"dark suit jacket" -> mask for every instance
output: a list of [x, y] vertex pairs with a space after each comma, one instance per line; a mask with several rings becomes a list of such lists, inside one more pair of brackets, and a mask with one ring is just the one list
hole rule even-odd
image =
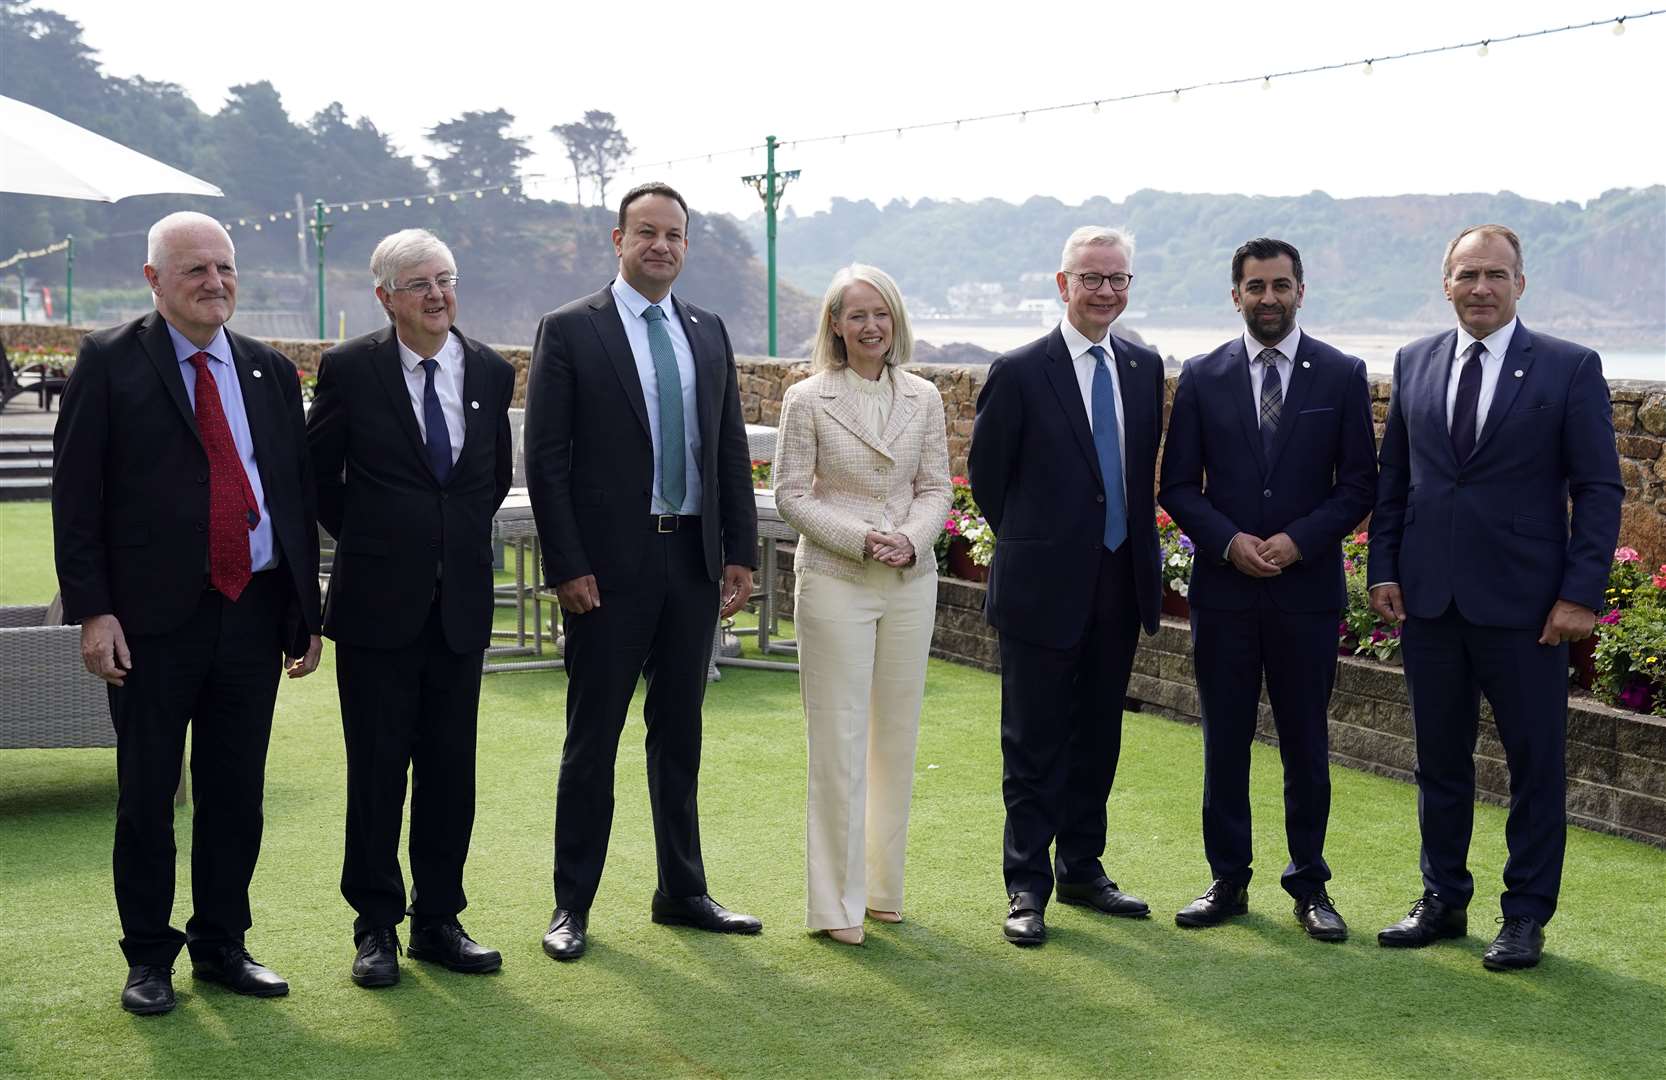
[[508, 410], [514, 392], [515, 370], [501, 355], [453, 330], [464, 347], [463, 412], [465, 431], [463, 450], [442, 487], [430, 467], [405, 380], [394, 330], [391, 326], [333, 347], [323, 355], [306, 433], [317, 479], [319, 520], [338, 542], [324, 613], [324, 632], [336, 640], [369, 648], [396, 648], [413, 642], [427, 621], [437, 568], [442, 579], [440, 615], [448, 647], [458, 653], [482, 649], [489, 643], [493, 615], [491, 521], [511, 485], [513, 459]]
[[[979, 396], [968, 466], [975, 499], [998, 537], [986, 601], [986, 618], [998, 631], [1052, 649], [1076, 645], [1088, 626], [1104, 528], [1105, 490], [1087, 413], [1061, 331], [1057, 330], [994, 361]], [[1124, 432], [1129, 544], [1140, 620], [1148, 633], [1156, 633], [1161, 608], [1153, 483], [1162, 421], [1164, 378], [1161, 358], [1156, 352], [1115, 337], [1112, 344], [1119, 379]]]
[[[528, 488], [543, 552], [546, 580], [553, 585], [594, 573], [602, 590], [629, 588], [648, 549], [654, 459], [644, 394], [631, 350], [610, 287], [543, 316], [532, 352], [524, 437]], [[733, 351], [721, 319], [678, 299], [673, 303], [691, 347], [696, 375], [697, 413], [701, 436], [702, 536], [707, 576], [717, 582], [724, 564], [756, 566], [757, 530], [749, 451], [741, 412]]]
[[1537, 630], [1558, 598], [1600, 610], [1617, 537], [1623, 496], [1608, 389], [1595, 351], [1533, 331], [1517, 323], [1484, 424], [1468, 461], [1457, 462], [1446, 418], [1447, 386], [1457, 338], [1456, 329], [1416, 341], [1400, 350], [1395, 361], [1392, 396], [1380, 453], [1380, 473], [1370, 539], [1369, 583], [1399, 582], [1409, 615], [1435, 619], [1455, 602], [1462, 617], [1478, 625]]
[[[64, 395], [54, 435], [55, 471], [52, 499], [57, 570], [68, 623], [113, 612], [127, 634], [160, 635], [180, 627], [196, 608], [204, 589], [208, 546], [208, 462], [165, 320], [155, 312], [133, 322], [86, 335]], [[289, 587], [284, 642], [290, 656], [304, 655], [309, 635], [319, 633], [318, 550], [313, 480], [307, 453], [297, 371], [284, 356], [266, 345], [228, 330], [282, 573]]]
[[[1241, 336], [1183, 365], [1171, 414], [1162, 462], [1160, 501], [1196, 546], [1187, 601], [1195, 607], [1246, 611], [1263, 595], [1283, 611], [1338, 611], [1346, 604], [1340, 542], [1369, 512], [1375, 492], [1375, 450], [1369, 387], [1363, 363], [1302, 332], [1292, 364], [1290, 381], [1270, 456], [1263, 447], [1246, 350]], [[1231, 538], [1240, 531], [1266, 538], [1285, 531], [1300, 550], [1302, 560], [1270, 579], [1255, 579], [1240, 572], [1223, 557]]]

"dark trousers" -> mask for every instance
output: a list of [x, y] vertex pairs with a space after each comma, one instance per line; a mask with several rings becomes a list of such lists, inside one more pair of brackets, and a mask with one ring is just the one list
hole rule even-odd
[[1466, 864], [1473, 826], [1476, 745], [1481, 694], [1490, 702], [1511, 779], [1502, 911], [1505, 916], [1526, 916], [1547, 924], [1556, 908], [1565, 848], [1565, 742], [1567, 711], [1567, 645], [1538, 645], [1539, 631], [1480, 626], [1465, 620], [1454, 606], [1437, 619], [1408, 618], [1402, 633], [1402, 650], [1416, 739], [1422, 871], [1425, 889], [1452, 906], [1465, 907], [1473, 896], [1474, 882]]
[[[264, 770], [282, 656], [283, 573], [282, 569], [255, 574], [236, 602], [206, 590], [185, 625], [164, 635], [127, 635], [132, 665], [122, 687], [109, 687], [110, 708], [117, 737], [118, 800], [112, 865], [116, 897], [123, 935], [120, 945], [130, 964], [169, 965], [186, 944], [194, 957], [210, 958], [221, 945], [241, 943], [251, 923], [248, 891], [261, 842]], [[192, 851], [192, 913], [183, 934], [169, 925], [175, 890], [174, 801], [188, 726], [191, 734], [191, 769], [194, 800]]]
[[414, 920], [448, 920], [467, 907], [462, 880], [475, 811], [475, 766], [478, 701], [481, 682], [482, 650], [454, 653], [446, 643], [437, 598], [416, 641], [397, 649], [367, 648], [340, 643], [336, 644], [336, 669], [347, 758], [346, 839], [340, 890], [357, 913], [354, 935], [397, 925], [406, 913], [406, 896], [398, 856], [408, 769], [411, 777], [409, 857], [411, 880], [409, 913]]
[[[603, 869], [614, 809], [614, 775], [618, 744], [639, 676], [647, 679], [645, 704], [647, 784], [655, 833], [659, 891], [671, 897], [703, 896], [707, 890], [700, 848], [697, 793], [701, 746], [701, 712], [718, 608], [718, 585], [707, 577], [698, 518], [682, 518], [679, 531], [653, 535], [638, 575], [602, 592], [600, 606], [585, 614], [566, 613], [567, 729], [560, 768], [556, 804], [554, 879], [557, 907], [587, 912], [594, 899]], [[643, 528], [653, 530], [652, 519], [645, 516]]]
[[[1116, 771], [1127, 685], [1138, 638], [1138, 617], [1128, 543], [1116, 552], [1103, 551], [1095, 581], [1092, 618], [1080, 641], [1068, 649], [1051, 649], [1001, 634], [999, 640], [1002, 669], [1001, 741], [1003, 756], [1003, 795], [1007, 813], [1004, 840], [1004, 874], [1008, 893], [1029, 892], [1046, 901], [1055, 882], [1090, 883], [1105, 872], [1100, 861], [1106, 842], [1106, 804]], [[1056, 842], [1056, 862], [1050, 867], [1049, 850]]]
[[1193, 662], [1201, 704], [1204, 747], [1203, 833], [1205, 852], [1214, 878], [1245, 885], [1252, 877], [1251, 813], [1249, 796], [1250, 750], [1256, 727], [1263, 674], [1279, 740], [1284, 777], [1285, 828], [1290, 859], [1280, 881], [1285, 890], [1298, 898], [1319, 889], [1332, 876], [1323, 854], [1330, 802], [1327, 709], [1336, 677], [1338, 612], [1282, 612], [1264, 598], [1244, 612], [1191, 607]]

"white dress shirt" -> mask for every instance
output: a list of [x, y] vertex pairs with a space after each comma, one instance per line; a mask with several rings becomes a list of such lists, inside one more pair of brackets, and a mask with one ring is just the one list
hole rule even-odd
[[[274, 568], [277, 563], [272, 524], [254, 451], [253, 440], [240, 384], [226, 333], [222, 326], [204, 351], [212, 358], [209, 366], [237, 453], [253, 493], [260, 520], [249, 534], [251, 571], [257, 572]], [[195, 412], [197, 369], [188, 360], [200, 350], [164, 320], [174, 347], [190, 406]]]
[[696, 372], [691, 348], [672, 296], [668, 295], [658, 305], [666, 316], [664, 324], [669, 333], [679, 374], [686, 446], [685, 459], [685, 496], [681, 506], [667, 506], [662, 494], [661, 473], [661, 442], [658, 381], [654, 366], [644, 313], [652, 303], [617, 275], [611, 287], [622, 325], [631, 349], [644, 396], [653, 451], [654, 479], [650, 512], [692, 515], [700, 512], [702, 493], [700, 462], [702, 445], [696, 406]]
[[1067, 318], [1059, 324], [1066, 348], [1072, 358], [1073, 366], [1090, 429], [1093, 421], [1092, 382], [1097, 361], [1088, 351], [1096, 344], [1106, 351], [1106, 366], [1110, 374], [1117, 427], [1118, 450], [1123, 472], [1119, 479], [1122, 489], [1124, 506], [1127, 506], [1125, 421], [1115, 352], [1109, 332], [1099, 342], [1090, 341], [1071, 324]]
[[[1259, 427], [1261, 394], [1265, 379], [1266, 364], [1257, 359], [1267, 347], [1250, 334], [1246, 328], [1243, 338], [1244, 346], [1248, 355], [1252, 394], [1252, 405]], [[1274, 361], [1280, 380], [1281, 400], [1288, 398], [1293, 368], [1293, 358], [1298, 348], [1301, 335], [1299, 327], [1294, 325], [1286, 337], [1271, 347], [1280, 354]]]
[[[435, 389], [445, 420], [451, 448], [451, 460], [454, 465], [461, 454], [465, 431], [463, 407], [464, 352], [461, 342], [455, 334], [448, 333], [444, 344], [433, 358], [437, 363], [434, 379]], [[427, 436], [424, 403], [426, 372], [422, 365], [426, 357], [409, 348], [396, 334], [403, 374], [421, 437], [426, 442]]]
[[[1504, 358], [1517, 324], [1517, 319], [1513, 317], [1508, 323], [1481, 340], [1484, 350], [1481, 359], [1481, 373], [1475, 428], [1477, 437], [1485, 425], [1502, 367]], [[1446, 415], [1450, 432], [1462, 369], [1467, 359], [1467, 352], [1476, 339], [1459, 324], [1453, 360], [1450, 369], [1446, 400]]]

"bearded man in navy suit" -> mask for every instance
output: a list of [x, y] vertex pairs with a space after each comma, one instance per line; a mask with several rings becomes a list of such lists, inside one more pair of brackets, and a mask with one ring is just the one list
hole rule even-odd
[[1384, 619], [1403, 623], [1402, 648], [1416, 741], [1424, 892], [1404, 920], [1378, 934], [1382, 946], [1414, 947], [1465, 934], [1474, 883], [1465, 862], [1473, 824], [1474, 762], [1480, 696], [1490, 701], [1511, 778], [1501, 930], [1482, 958], [1488, 970], [1536, 966], [1559, 892], [1565, 842], [1565, 753], [1568, 647], [1592, 633], [1617, 538], [1622, 496], [1609, 393], [1596, 352], [1528, 329], [1514, 313], [1525, 284], [1520, 239], [1507, 227], [1489, 224], [1466, 228], [1449, 244], [1443, 264], [1444, 289], [1457, 314], [1458, 328], [1413, 342], [1396, 356], [1391, 404], [1380, 452], [1380, 475], [1371, 531], [1369, 572], [1372, 606]]
[[1332, 873], [1322, 854], [1330, 803], [1327, 710], [1336, 671], [1337, 623], [1346, 598], [1340, 543], [1370, 509], [1376, 479], [1369, 388], [1363, 363], [1306, 334], [1295, 322], [1305, 291], [1300, 253], [1285, 241], [1258, 237], [1237, 248], [1232, 261], [1232, 297], [1247, 330], [1209, 354], [1187, 361], [1180, 376], [1163, 456], [1160, 501], [1197, 546], [1189, 591], [1194, 661], [1203, 719], [1205, 766], [1202, 838], [1215, 882], [1175, 917], [1178, 925], [1204, 928], [1246, 912], [1251, 866], [1249, 755], [1264, 677], [1284, 765], [1285, 824], [1291, 859], [1280, 882], [1295, 901], [1295, 917], [1311, 937], [1329, 942], [1346, 939], [1347, 927], [1324, 887]]

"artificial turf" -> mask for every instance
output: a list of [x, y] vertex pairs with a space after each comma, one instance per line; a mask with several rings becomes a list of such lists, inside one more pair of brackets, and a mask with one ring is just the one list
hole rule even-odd
[[[291, 980], [288, 998], [255, 1001], [191, 979], [181, 956], [178, 1009], [165, 1017], [131, 1018], [116, 1003], [124, 975], [109, 864], [115, 786], [112, 750], [4, 751], [0, 768], [0, 1076], [392, 1076], [765, 1077], [1020, 1076], [1642, 1077], [1660, 1075], [1666, 1056], [1666, 936], [1660, 899], [1666, 851], [1573, 828], [1561, 905], [1539, 970], [1503, 976], [1482, 971], [1478, 956], [1492, 932], [1503, 852], [1501, 810], [1478, 808], [1470, 937], [1417, 951], [1380, 950], [1373, 937], [1418, 895], [1414, 789], [1336, 767], [1329, 846], [1334, 895], [1355, 934], [1341, 946], [1306, 940], [1276, 883], [1283, 847], [1277, 753], [1256, 747], [1253, 796], [1260, 866], [1248, 916], [1218, 929], [1181, 931], [1171, 914], [1208, 884], [1199, 835], [1201, 745], [1197, 728], [1131, 714], [1110, 807], [1109, 873], [1155, 908], [1151, 921], [1117, 920], [1054, 904], [1045, 947], [1022, 952], [1003, 942], [997, 678], [935, 661], [929, 669], [911, 825], [905, 923], [869, 926], [865, 947], [842, 946], [803, 930], [804, 743], [796, 682], [790, 674], [728, 668], [707, 695], [701, 801], [705, 861], [715, 897], [766, 922], [760, 938], [718, 937], [650, 924], [647, 905], [655, 880], [639, 718], [628, 726], [620, 752], [612, 845], [583, 960], [556, 964], [538, 946], [551, 909], [551, 825], [566, 676], [556, 671], [488, 676], [481, 699], [478, 805], [463, 924], [506, 957], [501, 973], [467, 977], [406, 960], [401, 985], [372, 993], [350, 984], [352, 914], [336, 890], [342, 845], [344, 763], [329, 650], [316, 676], [282, 686], [267, 775], [265, 844], [254, 884], [250, 951]], [[6, 602], [41, 602], [45, 507], [0, 507]], [[189, 915], [189, 810], [180, 813], [177, 925]]]

